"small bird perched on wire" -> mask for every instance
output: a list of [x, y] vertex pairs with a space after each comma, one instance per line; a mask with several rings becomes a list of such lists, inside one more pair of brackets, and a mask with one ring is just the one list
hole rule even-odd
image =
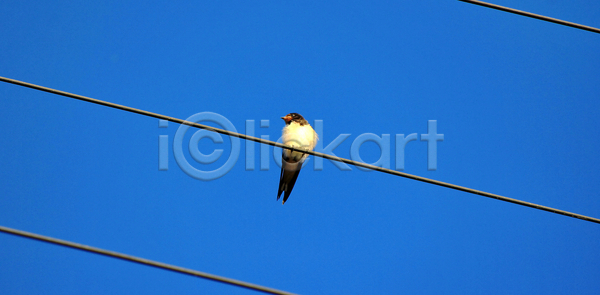
[[[318, 138], [317, 134], [306, 120], [299, 114], [295, 113], [291, 113], [281, 118], [285, 121], [286, 125], [283, 129], [283, 144], [300, 149], [312, 151], [316, 145]], [[298, 176], [304, 162], [308, 156], [308, 154], [287, 149], [282, 149], [282, 170], [281, 170], [279, 187], [277, 199], [278, 201], [283, 191], [285, 191], [282, 204], [285, 204], [290, 195]]]

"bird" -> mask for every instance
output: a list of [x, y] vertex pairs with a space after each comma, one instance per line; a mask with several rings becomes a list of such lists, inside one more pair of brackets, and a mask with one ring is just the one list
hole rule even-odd
[[[285, 126], [282, 131], [283, 144], [297, 148], [312, 151], [316, 145], [318, 138], [317, 134], [303, 116], [297, 113], [290, 113], [282, 118], [285, 122]], [[297, 179], [302, 165], [308, 156], [308, 154], [296, 151], [292, 151], [288, 149], [282, 149], [282, 165], [277, 200], [281, 199], [280, 198], [283, 191], [284, 193], [282, 204], [286, 202], [289, 197]]]

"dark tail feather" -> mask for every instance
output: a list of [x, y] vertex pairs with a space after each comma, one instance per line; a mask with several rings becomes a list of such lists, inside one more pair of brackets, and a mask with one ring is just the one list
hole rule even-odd
[[[303, 161], [295, 163], [291, 163], [292, 166], [288, 166], [288, 162], [282, 162], [283, 165], [280, 176], [280, 180], [277, 200], [279, 200], [282, 192], [285, 192], [282, 205], [286, 202], [289, 197], [294, 186], [302, 166]], [[285, 159], [282, 160], [285, 161]]]
[[[300, 169], [299, 169], [292, 173], [294, 173], [291, 180], [290, 181], [285, 190], [283, 201], [282, 205], [283, 204], [285, 204], [291, 193], [297, 179], [300, 172]], [[300, 166], [301, 168], [301, 165]]]
[[[283, 189], [282, 186], [280, 186], [277, 197], [277, 200], [279, 200], [281, 196], [281, 195], [284, 191], [284, 187]], [[290, 195], [286, 192], [284, 195], [284, 201], [283, 201], [284, 203], [286, 199], [287, 201], [287, 196], [288, 196]]]
[[280, 177], [280, 181], [278, 190], [277, 201], [279, 200], [281, 195], [284, 190], [284, 185], [282, 181], [283, 179], [284, 169], [282, 169], [281, 172]]
[[286, 204], [285, 203], [289, 197], [291, 193], [291, 190], [285, 192], [282, 204]]

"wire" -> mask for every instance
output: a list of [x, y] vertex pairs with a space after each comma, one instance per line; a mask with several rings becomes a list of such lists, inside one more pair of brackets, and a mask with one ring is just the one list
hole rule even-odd
[[0, 231], [10, 234], [32, 239], [80, 250], [107, 256], [141, 264], [176, 272], [189, 275], [203, 278], [223, 283], [272, 294], [277, 294], [290, 295], [295, 294], [287, 292], [241, 281], [228, 278], [207, 273], [185, 268], [167, 264], [146, 259], [115, 252], [89, 246], [72, 242], [32, 233], [1, 226], [0, 227]]
[[558, 19], [532, 13], [515, 9], [475, 0], [458, 0], [464, 2], [474, 4], [486, 7], [503, 11], [516, 14], [525, 16], [541, 20], [555, 23], [576, 28], [593, 32], [600, 33], [600, 29], [592, 27], [566, 21]]
[[17, 85], [81, 100], [148, 116], [191, 126], [223, 134], [257, 142], [290, 150], [304, 153], [323, 158], [369, 169], [389, 174], [419, 181], [461, 191], [516, 204], [550, 212], [600, 224], [600, 219], [532, 203], [519, 200], [465, 187], [401, 172], [343, 158], [318, 152], [300, 149], [287, 146], [283, 144], [230, 131], [212, 127], [167, 116], [108, 102], [66, 92], [16, 80], [3, 77], [0, 77], [0, 81], [11, 83]]

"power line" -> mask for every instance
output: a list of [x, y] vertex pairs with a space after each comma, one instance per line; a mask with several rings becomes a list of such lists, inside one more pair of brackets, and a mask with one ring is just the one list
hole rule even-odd
[[506, 7], [493, 4], [485, 2], [473, 0], [458, 0], [464, 2], [478, 5], [507, 12], [525, 16], [541, 20], [555, 23], [576, 28], [593, 32], [600, 33], [600, 29], [571, 22], [569, 22], [562, 20], [545, 16], [524, 11]]
[[76, 99], [127, 111], [194, 127], [211, 131], [218, 133], [253, 141], [290, 150], [304, 153], [323, 158], [369, 169], [393, 175], [411, 179], [444, 187], [499, 200], [550, 212], [584, 220], [600, 224], [600, 219], [532, 203], [519, 200], [465, 187], [401, 172], [343, 158], [318, 152], [300, 149], [287, 146], [283, 144], [246, 135], [201, 124], [146, 111], [104, 101], [83, 96], [62, 91], [12, 79], [0, 77], [0, 81], [9, 83]]
[[185, 268], [167, 264], [146, 259], [115, 252], [89, 246], [72, 242], [32, 233], [1, 226], [0, 227], [0, 232], [4, 232], [10, 234], [45, 242], [93, 253], [107, 256], [141, 264], [180, 273], [203, 278], [223, 283], [245, 288], [271, 294], [294, 295], [292, 293], [249, 283], [220, 276]]

